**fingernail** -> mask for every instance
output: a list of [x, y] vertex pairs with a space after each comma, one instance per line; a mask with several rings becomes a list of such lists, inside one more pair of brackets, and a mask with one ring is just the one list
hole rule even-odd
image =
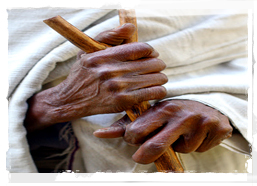
[[101, 128], [103, 129], [99, 129], [94, 132], [103, 132], [108, 131], [112, 128]]

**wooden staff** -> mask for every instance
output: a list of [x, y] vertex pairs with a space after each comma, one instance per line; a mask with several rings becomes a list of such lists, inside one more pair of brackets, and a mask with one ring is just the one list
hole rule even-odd
[[[91, 38], [69, 23], [60, 16], [57, 16], [43, 21], [56, 31], [76, 46], [87, 53], [93, 52], [106, 49], [108, 45], [98, 42]], [[165, 153], [161, 156], [154, 162], [158, 171], [161, 172], [184, 172], [183, 168], [178, 159], [173, 149], [170, 146]], [[126, 111], [126, 112], [132, 122], [152, 105], [147, 101], [141, 103]], [[125, 23], [133, 23], [137, 27], [135, 12], [134, 10], [119, 10], [119, 16], [121, 25]], [[130, 39], [125, 41], [125, 43], [135, 42], [139, 41], [138, 40], [137, 30]]]
[[[161, 156], [154, 162], [156, 167], [159, 172], [183, 172], [183, 168], [180, 163], [174, 151], [171, 146], [170, 146], [165, 153]], [[131, 121], [133, 121], [140, 115], [150, 107], [150, 103], [148, 101], [144, 101], [146, 102], [143, 102], [138, 105], [133, 106], [132, 109], [127, 110], [126, 112], [129, 117]], [[131, 23], [135, 25], [137, 29], [137, 23], [135, 10], [128, 10], [121, 9], [119, 12], [120, 24], [122, 25], [125, 23]], [[138, 42], [138, 34], [137, 30], [134, 34], [130, 39], [125, 41], [125, 43], [136, 42]]]

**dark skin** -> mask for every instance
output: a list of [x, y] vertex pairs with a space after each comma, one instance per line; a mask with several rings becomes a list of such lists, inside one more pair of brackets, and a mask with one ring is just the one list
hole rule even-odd
[[171, 100], [158, 103], [144, 113], [133, 122], [130, 122], [129, 118], [125, 116], [107, 128], [96, 130], [94, 135], [101, 138], [110, 138], [123, 137], [126, 142], [132, 145], [136, 145], [140, 146], [133, 156], [133, 160], [142, 164], [147, 164], [153, 162], [164, 153], [171, 144], [174, 150], [174, 151], [183, 153], [198, 152], [204, 152], [214, 147], [219, 144], [225, 139], [231, 137], [232, 133], [232, 128], [227, 117], [222, 114], [218, 111], [199, 102], [188, 100]]
[[119, 45], [100, 51], [88, 54], [79, 51], [77, 60], [72, 67], [68, 76], [65, 80], [58, 85], [38, 93], [28, 100], [29, 107], [27, 113], [25, 121], [25, 126], [29, 132], [42, 129], [57, 123], [71, 121], [79, 118], [97, 114], [121, 112], [130, 108], [134, 105], [144, 101], [164, 98], [166, 95], [166, 90], [162, 85], [166, 83], [168, 79], [161, 71], [165, 69], [166, 65], [163, 61], [157, 58], [159, 54], [149, 45], [145, 43], [135, 43], [120, 45], [124, 39], [128, 39], [136, 29], [132, 24], [128, 24], [110, 31], [101, 33], [96, 39], [110, 45]]
[[[153, 48], [146, 44], [142, 43], [136, 43], [117, 46], [121, 44], [124, 39], [128, 39], [135, 30], [134, 26], [130, 24], [125, 25], [99, 34], [95, 39], [104, 43], [115, 46], [106, 50], [88, 54], [86, 54], [82, 51], [78, 53], [78, 59], [72, 68], [68, 78], [63, 82], [57, 86], [41, 92], [33, 96], [29, 101], [29, 107], [25, 123], [26, 128], [30, 132], [44, 128], [60, 122], [69, 121], [83, 117], [97, 114], [112, 113], [120, 112], [128, 109], [134, 105], [143, 101], [158, 99], [163, 99], [166, 95], [166, 90], [162, 85], [167, 82], [167, 77], [160, 72], [165, 68], [164, 62], [157, 58], [158, 54]], [[175, 151], [183, 153], [195, 152], [204, 152], [220, 144], [222, 140], [231, 137], [233, 129], [227, 117], [215, 109], [198, 102], [189, 100], [170, 100], [156, 104], [131, 123], [127, 115], [107, 128], [101, 129], [94, 132], [95, 136], [101, 138], [112, 138], [123, 137], [126, 142], [131, 145], [138, 145], [139, 148], [132, 157], [135, 162], [146, 164], [153, 162], [165, 152], [168, 147], [172, 145]]]

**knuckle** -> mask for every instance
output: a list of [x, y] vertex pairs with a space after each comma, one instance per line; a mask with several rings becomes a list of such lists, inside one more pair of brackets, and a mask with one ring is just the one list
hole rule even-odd
[[137, 127], [131, 127], [127, 126], [126, 128], [126, 132], [124, 136], [124, 139], [127, 143], [135, 145], [138, 145], [142, 143], [142, 140], [139, 139], [139, 136], [141, 136], [141, 132], [139, 131]]
[[179, 139], [175, 142], [174, 146], [174, 150], [176, 150], [178, 152], [185, 153], [189, 153], [194, 151], [195, 150], [195, 146], [192, 139], [193, 139], [191, 135], [189, 134], [183, 134], [185, 135], [181, 135]]
[[212, 127], [212, 129], [215, 133], [216, 137], [221, 139], [222, 140], [226, 139], [232, 136], [233, 129], [231, 125], [229, 124], [228, 124], [218, 121], [218, 123], [215, 123], [215, 119], [212, 120], [214, 120], [212, 124], [213, 124]]
[[122, 104], [120, 103], [124, 104], [128, 103], [130, 104], [125, 106], [127, 106], [132, 105], [130, 106], [134, 105], [134, 101], [135, 102], [134, 98], [124, 93], [120, 93], [116, 95], [115, 98], [115, 103], [118, 104]]
[[181, 105], [176, 103], [173, 101], [167, 101], [163, 106], [163, 110], [167, 111], [178, 112], [182, 109], [182, 106]]
[[204, 121], [205, 119], [205, 123], [215, 125], [213, 126], [217, 126], [220, 122], [219, 118], [215, 117], [205, 116], [204, 119], [205, 117]]
[[231, 126], [222, 126], [224, 127], [220, 127], [219, 131], [220, 135], [222, 135], [225, 139], [231, 137], [232, 136], [232, 132], [233, 130]]
[[108, 69], [102, 69], [104, 70], [100, 70], [97, 72], [98, 74], [99, 79], [103, 81], [106, 80], [110, 79], [112, 76], [112, 72]]
[[103, 58], [101, 56], [97, 55], [86, 55], [84, 59], [83, 57], [83, 66], [90, 68], [92, 68], [96, 67], [103, 62]]
[[121, 93], [115, 96], [116, 103], [125, 102], [123, 101], [127, 99], [127, 95], [125, 95]]
[[[123, 87], [121, 82], [117, 80], [116, 80], [113, 79], [109, 80], [106, 82], [108, 91], [113, 92], [121, 90], [122, 88]], [[121, 97], [125, 98], [125, 96], [121, 96]]]
[[129, 125], [126, 127], [126, 131], [128, 134], [139, 135], [140, 133], [138, 129], [138, 128], [133, 125]]
[[147, 90], [146, 90], [143, 92], [141, 91], [136, 94], [132, 95], [130, 95], [131, 102], [132, 101], [136, 103], [136, 104], [142, 102], [146, 100], [145, 92], [146, 94]]

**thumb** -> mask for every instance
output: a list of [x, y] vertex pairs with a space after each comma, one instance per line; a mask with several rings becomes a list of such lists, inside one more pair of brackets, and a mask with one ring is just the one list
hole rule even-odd
[[114, 123], [109, 127], [96, 130], [93, 134], [97, 137], [100, 138], [112, 138], [123, 137], [124, 133], [125, 133], [126, 125], [130, 123], [131, 122], [128, 116], [126, 115], [119, 120]]
[[136, 30], [136, 28], [133, 24], [129, 23], [127, 23], [123, 25], [107, 31], [105, 31], [96, 36], [95, 39], [96, 40], [103, 43], [114, 46], [122, 44], [124, 40], [129, 39], [133, 34]]

